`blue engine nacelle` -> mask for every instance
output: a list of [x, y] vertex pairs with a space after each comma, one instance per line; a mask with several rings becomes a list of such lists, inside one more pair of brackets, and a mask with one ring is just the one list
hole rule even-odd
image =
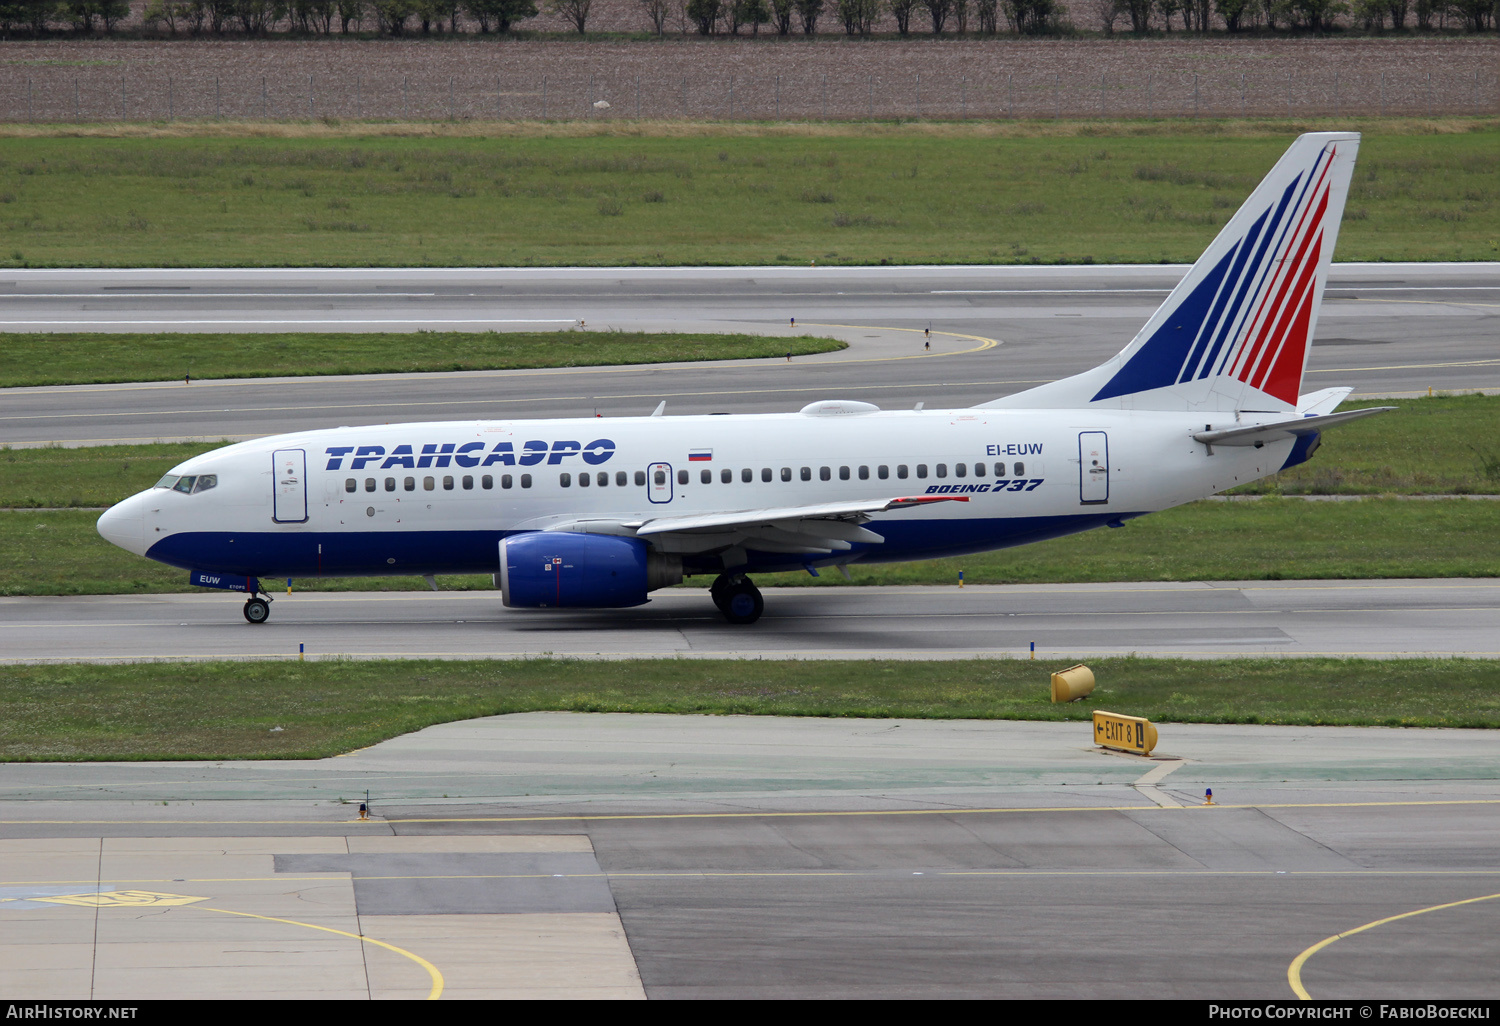
[[561, 532], [527, 532], [501, 540], [499, 581], [504, 606], [527, 608], [613, 608], [634, 606], [647, 602], [647, 592], [682, 581], [681, 560], [652, 552], [644, 542], [628, 537]]

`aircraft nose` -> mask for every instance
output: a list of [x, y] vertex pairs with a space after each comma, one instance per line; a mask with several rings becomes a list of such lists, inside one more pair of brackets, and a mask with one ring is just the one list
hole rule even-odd
[[98, 533], [106, 540], [119, 547], [138, 555], [144, 555], [146, 550], [144, 535], [144, 503], [141, 495], [137, 494], [111, 507], [102, 514], [97, 522]]

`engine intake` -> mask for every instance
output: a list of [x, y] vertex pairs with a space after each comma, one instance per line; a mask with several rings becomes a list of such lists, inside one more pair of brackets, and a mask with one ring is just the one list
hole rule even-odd
[[504, 606], [515, 608], [622, 608], [646, 603], [648, 592], [682, 582], [682, 559], [653, 552], [646, 543], [633, 538], [563, 532], [529, 532], [504, 538], [499, 545], [500, 571], [498, 575]]

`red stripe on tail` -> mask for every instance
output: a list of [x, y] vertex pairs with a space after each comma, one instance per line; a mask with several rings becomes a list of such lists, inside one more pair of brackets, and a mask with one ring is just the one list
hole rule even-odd
[[[1268, 326], [1278, 309], [1289, 284], [1296, 276], [1297, 259], [1286, 266], [1287, 272], [1273, 301], [1268, 304], [1271, 294], [1270, 288], [1264, 293], [1256, 310], [1246, 323], [1251, 328], [1264, 313], [1265, 320], [1254, 343], [1245, 347], [1245, 352], [1237, 369], [1228, 371], [1229, 375], [1247, 383], [1255, 373], [1257, 362], [1261, 357], [1268, 336]], [[1297, 222], [1285, 238], [1288, 249], [1300, 235], [1304, 248], [1313, 231], [1320, 227], [1327, 205], [1328, 193], [1325, 189], [1312, 220], [1312, 227], [1307, 228], [1307, 234], [1301, 234], [1308, 223], [1314, 204], [1307, 204]], [[1332, 167], [1336, 149], [1325, 154], [1326, 160], [1309, 189], [1309, 195], [1316, 196], [1323, 186]]]
[[[1295, 256], [1284, 265], [1286, 270], [1273, 301], [1266, 309], [1266, 317], [1252, 349], [1237, 378], [1258, 388], [1259, 382], [1267, 376], [1275, 362], [1275, 342], [1280, 336], [1280, 329], [1287, 319], [1287, 311], [1283, 304], [1289, 293], [1310, 270], [1316, 271], [1316, 260], [1310, 266], [1304, 263], [1308, 247], [1314, 237], [1320, 234], [1323, 217], [1326, 211], [1329, 195], [1326, 189], [1321, 196], [1307, 232], [1302, 238]], [[1263, 357], [1267, 357], [1264, 366], [1258, 366]]]

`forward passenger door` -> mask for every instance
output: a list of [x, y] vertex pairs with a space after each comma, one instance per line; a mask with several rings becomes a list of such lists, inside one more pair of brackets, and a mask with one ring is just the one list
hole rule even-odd
[[273, 452], [273, 522], [278, 523], [304, 523], [308, 520], [306, 482], [305, 449], [286, 449]]

